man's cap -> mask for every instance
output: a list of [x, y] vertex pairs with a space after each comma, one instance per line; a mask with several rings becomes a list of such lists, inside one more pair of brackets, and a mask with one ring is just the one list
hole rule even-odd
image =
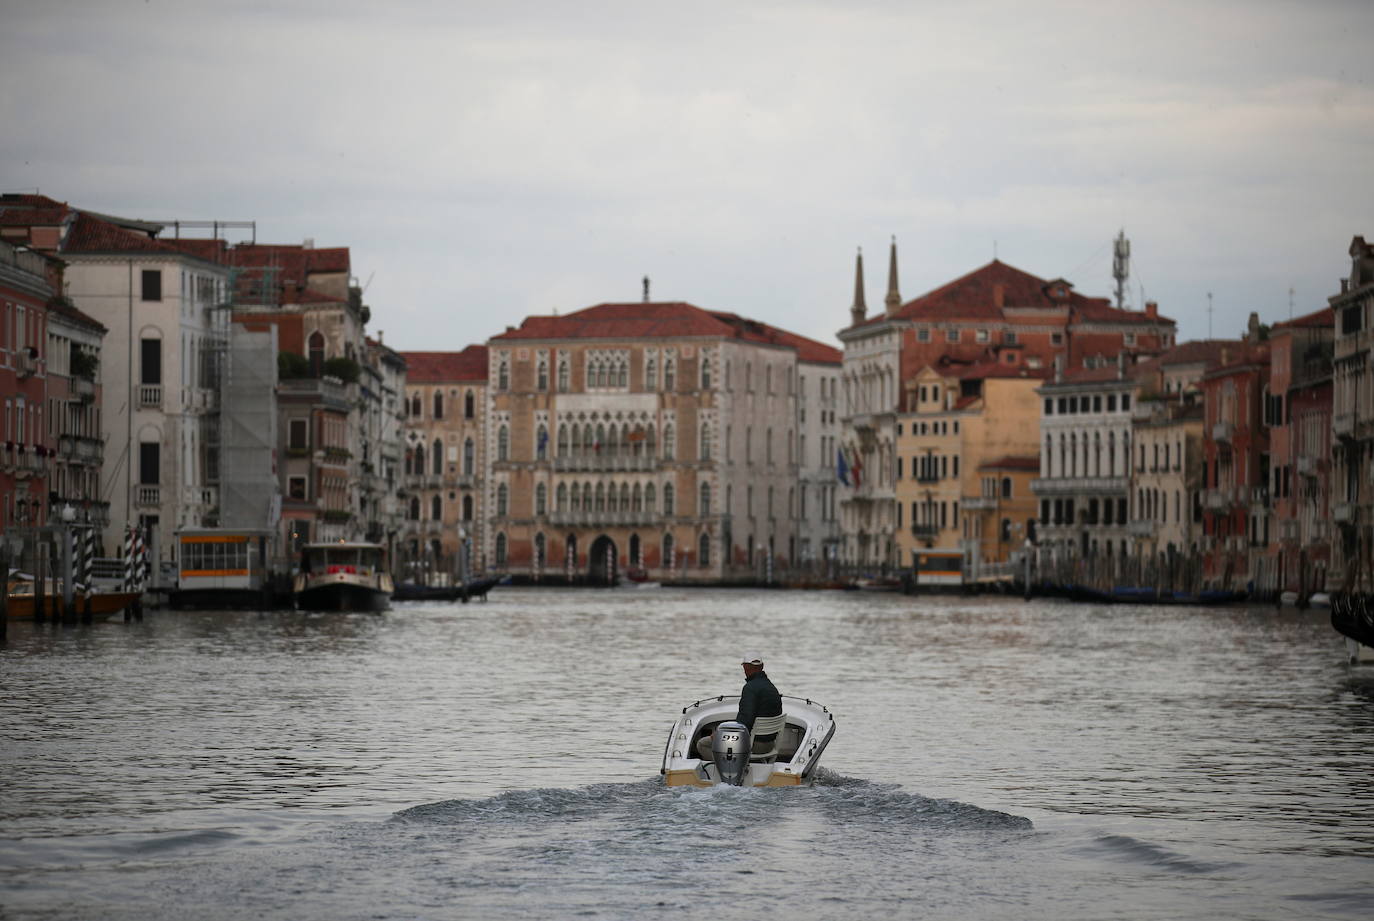
[[741, 664], [748, 664], [761, 666], [764, 664], [762, 657], [756, 654], [745, 654], [741, 660]]

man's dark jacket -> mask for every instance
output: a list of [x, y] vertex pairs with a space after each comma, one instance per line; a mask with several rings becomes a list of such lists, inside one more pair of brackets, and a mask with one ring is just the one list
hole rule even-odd
[[[780, 694], [764, 671], [760, 671], [747, 678], [741, 692], [737, 720], [751, 730], [757, 717], [777, 716], [783, 712]], [[759, 737], [759, 741], [771, 741], [777, 734], [772, 734]]]

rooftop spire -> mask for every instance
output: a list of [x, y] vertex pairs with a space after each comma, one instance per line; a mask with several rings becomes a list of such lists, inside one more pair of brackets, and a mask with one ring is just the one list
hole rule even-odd
[[854, 303], [851, 307], [851, 315], [852, 325], [858, 325], [865, 321], [867, 311], [864, 292], [863, 263], [861, 246], [858, 250], [856, 266]]
[[888, 288], [885, 300], [886, 315], [891, 316], [895, 314], [901, 305], [901, 298], [899, 293], [896, 244], [894, 235], [891, 241], [888, 280]]

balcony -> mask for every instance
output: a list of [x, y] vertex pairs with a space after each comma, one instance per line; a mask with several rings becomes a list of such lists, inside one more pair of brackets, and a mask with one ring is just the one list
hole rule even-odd
[[70, 391], [83, 402], [93, 402], [95, 395], [95, 385], [92, 380], [82, 377], [72, 377], [70, 380]]
[[939, 531], [939, 526], [932, 524], [914, 524], [910, 526], [911, 534], [917, 539], [932, 540], [938, 537]]
[[1223, 443], [1227, 444], [1231, 443], [1234, 437], [1235, 427], [1234, 423], [1226, 421], [1219, 421], [1212, 426], [1212, 440], [1217, 443]]
[[1317, 476], [1320, 468], [1320, 460], [1314, 456], [1308, 455], [1301, 455], [1296, 458], [1295, 464], [1296, 472], [1302, 476]]
[[1054, 478], [1035, 478], [1031, 482], [1032, 491], [1039, 496], [1059, 496], [1106, 495], [1117, 496], [1126, 494], [1129, 485], [1127, 477], [1068, 477]]
[[1127, 528], [1129, 536], [1140, 538], [1152, 538], [1156, 536], [1158, 528], [1158, 523], [1152, 519], [1134, 519], [1128, 522]]
[[1355, 423], [1355, 414], [1351, 412], [1333, 413], [1332, 420], [1332, 432], [1338, 438], [1349, 439], [1354, 437]]
[[615, 525], [648, 526], [658, 524], [676, 516], [669, 515], [661, 516], [652, 510], [551, 510], [546, 517], [551, 525], [584, 526]]
[[214, 487], [183, 487], [181, 491], [181, 503], [186, 506], [197, 506], [207, 509], [218, 506], [218, 489]]
[[1207, 510], [1216, 511], [1225, 511], [1230, 509], [1235, 499], [1236, 491], [1233, 487], [1221, 487], [1206, 490], [1204, 499], [1204, 506]]
[[1252, 507], [1267, 508], [1269, 505], [1269, 490], [1267, 486], [1258, 486], [1249, 488], [1249, 503]]
[[134, 487], [134, 498], [136, 506], [149, 507], [155, 507], [161, 505], [160, 484], [139, 484]]
[[1356, 520], [1357, 508], [1355, 504], [1350, 502], [1341, 502], [1332, 504], [1332, 520], [1338, 524], [1352, 524]]
[[103, 457], [103, 439], [66, 434], [61, 434], [59, 438], [58, 450], [61, 455], [84, 462], [100, 463]]
[[583, 455], [581, 456], [561, 456], [553, 459], [553, 470], [563, 472], [647, 472], [657, 469], [658, 459], [652, 456], [598, 455]]
[[138, 387], [138, 404], [140, 408], [146, 408], [161, 409], [163, 400], [163, 389], [161, 384], [143, 384]]
[[916, 476], [916, 482], [920, 484], [931, 484], [938, 483], [942, 478], [936, 474], [923, 472]]
[[977, 495], [978, 496], [962, 496], [960, 500], [961, 508], [965, 511], [976, 511], [995, 510], [998, 506], [1000, 501], [997, 497]]

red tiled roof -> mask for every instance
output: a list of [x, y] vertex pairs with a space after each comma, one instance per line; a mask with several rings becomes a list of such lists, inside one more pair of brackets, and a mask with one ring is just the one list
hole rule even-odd
[[[1112, 362], [1106, 365], [1093, 368], [1075, 368], [1066, 370], [1063, 375], [1063, 383], [1086, 383], [1110, 381], [1117, 380], [1121, 372], [1116, 363]], [[1136, 367], [1129, 365], [1125, 369], [1125, 374], [1123, 380], [1133, 380]]]
[[55, 200], [48, 196], [40, 194], [14, 193], [4, 193], [0, 198], [0, 207], [7, 207], [12, 205], [40, 209], [64, 209], [68, 207], [66, 203]]
[[211, 262], [223, 264], [226, 260], [228, 245], [223, 239], [199, 238], [170, 238], [161, 241], [177, 250]]
[[165, 242], [80, 212], [68, 232], [62, 248], [62, 252], [161, 252], [171, 254], [180, 253], [178, 249]]
[[1309, 314], [1276, 324], [1272, 328], [1272, 332], [1287, 328], [1334, 328], [1334, 308], [1328, 307]]
[[66, 207], [46, 208], [36, 208], [25, 206], [12, 206], [6, 201], [0, 204], [0, 226], [53, 226], [60, 225], [70, 212]]
[[230, 264], [241, 267], [277, 267], [281, 269], [280, 277], [303, 283], [310, 273], [333, 273], [350, 271], [350, 252], [348, 247], [308, 248], [303, 245], [275, 244], [237, 244], [228, 251]]
[[1040, 458], [1036, 456], [1005, 456], [995, 460], [986, 462], [979, 465], [979, 470], [991, 470], [996, 469], [1029, 471], [1038, 472], [1040, 468]]
[[963, 380], [994, 379], [1014, 379], [1019, 378], [1046, 379], [1052, 372], [1048, 369], [1033, 369], [1022, 363], [1011, 364], [999, 361], [994, 358], [989, 358], [965, 365], [951, 364], [942, 370], [936, 369], [945, 376]]
[[691, 337], [712, 337], [731, 338], [795, 349], [801, 360], [840, 364], [843, 354], [837, 349], [775, 327], [727, 312], [706, 310], [685, 302], [630, 302], [626, 303], [605, 303], [561, 316], [534, 316], [526, 318], [520, 326], [492, 337], [492, 341], [528, 339], [645, 339]]
[[[895, 314], [896, 318], [911, 321], [965, 321], [982, 319], [1042, 325], [1046, 318], [1023, 315], [1022, 311], [1038, 309], [1050, 314], [1067, 307], [1076, 312], [1080, 320], [1134, 324], [1157, 322], [1144, 313], [1114, 309], [1105, 298], [1090, 298], [1068, 289], [1062, 298], [1051, 297], [1052, 286], [1062, 283], [1067, 289], [1069, 284], [1061, 279], [1052, 283], [994, 259], [988, 264], [904, 304]], [[859, 325], [880, 322], [887, 318], [880, 314]], [[1000, 288], [1003, 307], [996, 306], [997, 293]], [[1173, 323], [1168, 318], [1158, 317], [1158, 322]], [[1007, 308], [1018, 311], [1008, 315]]]
[[485, 382], [488, 378], [488, 348], [483, 345], [471, 345], [459, 352], [417, 351], [405, 351], [398, 353], [407, 363], [407, 383], [443, 383], [461, 381], [478, 381]]
[[48, 301], [47, 306], [50, 313], [60, 314], [74, 323], [104, 332], [108, 331], [104, 325], [77, 308], [65, 298], [53, 298]]

